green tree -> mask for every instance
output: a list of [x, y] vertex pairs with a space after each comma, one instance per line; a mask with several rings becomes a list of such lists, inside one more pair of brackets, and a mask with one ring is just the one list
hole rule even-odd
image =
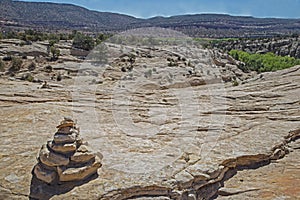
[[52, 56], [51, 59], [52, 60], [54, 61], [58, 59], [60, 55], [60, 50], [54, 46], [51, 46], [50, 48], [50, 52]]
[[272, 71], [279, 70], [291, 67], [296, 65], [300, 65], [300, 59], [292, 58], [294, 57], [284, 56], [278, 56], [273, 53], [261, 54], [251, 54], [243, 51], [237, 50], [232, 50], [228, 53], [237, 60], [241, 61], [246, 64], [238, 66], [244, 71], [251, 71], [249, 70], [260, 72]]
[[72, 46], [76, 48], [77, 48], [89, 51], [93, 49], [95, 46], [95, 42], [93, 38], [87, 35], [85, 35], [81, 33], [77, 32], [74, 37]]

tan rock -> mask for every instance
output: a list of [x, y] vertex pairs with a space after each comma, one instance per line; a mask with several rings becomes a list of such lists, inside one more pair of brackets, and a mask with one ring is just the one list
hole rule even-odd
[[83, 153], [90, 152], [91, 151], [89, 147], [85, 145], [81, 145], [77, 150], [77, 152], [82, 152]]
[[72, 127], [63, 127], [59, 128], [59, 129], [57, 133], [62, 134], [72, 134], [71, 129], [72, 131]]
[[95, 158], [95, 155], [91, 152], [83, 152], [85, 153], [80, 152], [76, 152], [73, 156], [70, 157], [70, 160], [77, 163], [84, 163], [89, 161]]
[[50, 152], [47, 147], [47, 145], [43, 145], [39, 153], [39, 160], [44, 164], [51, 167], [60, 166], [65, 166], [69, 164], [69, 159], [61, 155], [59, 155], [53, 152]]
[[73, 122], [68, 122], [61, 124], [56, 127], [59, 129], [67, 127], [74, 127], [75, 125], [75, 123]]
[[73, 143], [76, 141], [76, 135], [75, 133], [71, 134], [64, 134], [56, 133], [54, 136], [54, 137], [53, 141], [57, 144]]
[[41, 180], [47, 183], [51, 183], [56, 179], [57, 175], [58, 174], [54, 171], [49, 170], [45, 169], [39, 164], [38, 164], [34, 167], [34, 171], [33, 171], [36, 177]]
[[71, 153], [76, 151], [77, 146], [75, 142], [70, 144], [66, 143], [67, 144], [54, 144], [54, 143], [50, 141], [51, 142], [48, 142], [49, 149], [50, 148], [54, 151], [59, 153], [66, 154]]
[[64, 170], [63, 169], [59, 167], [58, 170], [59, 177], [59, 181], [63, 182], [70, 181], [76, 181], [83, 180], [88, 177], [96, 173], [97, 171], [102, 165], [99, 158], [97, 157], [96, 156], [95, 162], [90, 165], [79, 168], [68, 168]]

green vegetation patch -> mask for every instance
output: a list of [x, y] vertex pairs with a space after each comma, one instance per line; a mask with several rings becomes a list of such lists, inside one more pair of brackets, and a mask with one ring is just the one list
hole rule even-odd
[[262, 72], [274, 71], [284, 69], [295, 66], [296, 65], [300, 65], [300, 59], [297, 59], [293, 57], [285, 56], [278, 56], [273, 53], [260, 54], [254, 53], [256, 54], [251, 54], [243, 51], [237, 50], [231, 50], [229, 53], [233, 58], [242, 62], [246, 64], [240, 65], [239, 68], [245, 72], [253, 71]]

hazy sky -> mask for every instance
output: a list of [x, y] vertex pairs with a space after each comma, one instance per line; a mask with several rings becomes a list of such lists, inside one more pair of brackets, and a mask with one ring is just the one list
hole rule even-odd
[[114, 12], [121, 13], [143, 18], [147, 18], [155, 16], [166, 16], [186, 14], [205, 13], [224, 13], [234, 15], [243, 15], [261, 17], [272, 17], [295, 18], [300, 18], [300, 0], [22, 0], [25, 1], [42, 1], [62, 3], [69, 3], [79, 5], [93, 10]]

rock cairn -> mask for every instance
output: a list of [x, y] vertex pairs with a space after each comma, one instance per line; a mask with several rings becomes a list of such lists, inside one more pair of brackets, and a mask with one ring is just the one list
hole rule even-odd
[[79, 128], [76, 128], [76, 124], [72, 119], [68, 118], [64, 118], [60, 125], [57, 126], [58, 130], [55, 134], [53, 140], [49, 141], [41, 147], [38, 156], [38, 162], [35, 166], [33, 170], [33, 174], [36, 178], [41, 180], [49, 184], [60, 183], [70, 181], [80, 181], [85, 179], [97, 173], [97, 169], [101, 167], [102, 165], [99, 157], [94, 154], [80, 136], [79, 133]]

